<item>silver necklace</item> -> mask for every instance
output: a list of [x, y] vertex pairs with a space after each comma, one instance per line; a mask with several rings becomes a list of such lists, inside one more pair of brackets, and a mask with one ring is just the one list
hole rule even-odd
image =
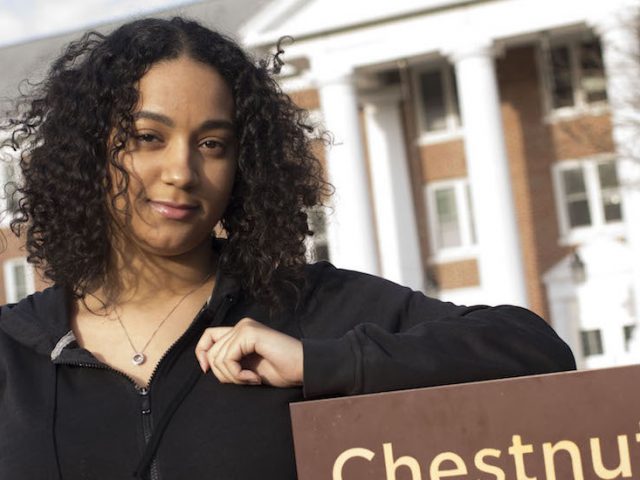
[[188, 292], [183, 296], [180, 299], [168, 313], [159, 324], [143, 347], [139, 350], [136, 349], [126, 328], [116, 308], [114, 310], [115, 316], [121, 326], [134, 353], [132, 357], [132, 364], [139, 366], [145, 363], [146, 359], [144, 352], [156, 334], [162, 326], [171, 315], [187, 297], [204, 285], [213, 273], [209, 273], [201, 283], [201, 284]]

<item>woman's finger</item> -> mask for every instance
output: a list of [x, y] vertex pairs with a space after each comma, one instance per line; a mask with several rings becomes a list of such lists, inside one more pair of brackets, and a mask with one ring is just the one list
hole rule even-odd
[[207, 357], [207, 353], [218, 341], [232, 330], [232, 327], [212, 327], [204, 330], [204, 331], [195, 348], [195, 354], [203, 371], [206, 372], [208, 366]]
[[255, 342], [251, 341], [251, 336], [245, 327], [245, 329], [239, 329], [237, 334], [225, 344], [221, 353], [220, 359], [225, 370], [238, 383], [247, 384], [245, 383], [257, 384], [261, 383], [261, 377], [256, 373], [243, 367], [242, 360], [255, 352]]
[[213, 361], [216, 367], [224, 376], [229, 383], [237, 383], [233, 370], [229, 368], [225, 360], [227, 354], [228, 346], [237, 335], [237, 331], [234, 330], [224, 337], [211, 349]]
[[218, 339], [218, 340], [209, 350], [206, 355], [207, 362], [220, 382], [225, 383], [234, 383], [232, 377], [222, 363], [221, 358], [222, 360], [223, 350], [226, 345], [234, 335], [235, 331], [232, 329]]

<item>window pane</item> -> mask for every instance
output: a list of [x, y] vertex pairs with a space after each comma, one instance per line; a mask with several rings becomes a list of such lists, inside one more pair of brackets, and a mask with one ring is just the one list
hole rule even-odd
[[619, 185], [616, 166], [615, 162], [607, 162], [598, 164], [598, 172], [601, 189], [602, 187], [604, 189], [612, 187], [618, 187]]
[[325, 211], [321, 208], [314, 208], [307, 211], [309, 228], [313, 233], [310, 244], [309, 253], [312, 261], [330, 260], [327, 238], [326, 225], [326, 220]]
[[606, 80], [601, 50], [600, 42], [596, 39], [581, 43], [580, 47], [581, 85], [585, 95], [585, 100], [590, 103], [594, 102], [598, 102], [606, 100]]
[[570, 169], [562, 170], [562, 179], [569, 220], [569, 225], [571, 228], [580, 226], [591, 225], [591, 216], [582, 167]]
[[423, 106], [425, 114], [426, 124], [427, 131], [433, 131], [446, 129], [446, 107], [441, 70], [424, 73], [420, 75], [420, 85], [423, 101]]
[[552, 91], [552, 96], [553, 108], [560, 108], [574, 105], [574, 89], [572, 81], [570, 56], [570, 52], [567, 46], [552, 48], [550, 53], [551, 61]]
[[459, 227], [457, 206], [454, 187], [443, 189], [435, 191], [436, 206], [438, 229], [438, 248], [456, 247], [461, 245], [461, 233]]
[[20, 264], [15, 264], [13, 267], [14, 280], [14, 284], [16, 295], [16, 301], [21, 299], [27, 296], [28, 294], [26, 276], [26, 270], [24, 265]]
[[584, 357], [595, 355], [603, 354], [603, 348], [602, 343], [601, 334], [600, 330], [591, 330], [587, 331], [581, 331], [582, 348]]
[[619, 183], [616, 166], [615, 162], [598, 163], [598, 174], [601, 190], [602, 202], [605, 220], [607, 222], [619, 221], [622, 220], [621, 198], [619, 190]]
[[602, 198], [605, 221], [608, 222], [621, 221], [622, 217], [621, 200], [619, 192], [615, 191], [603, 191], [602, 194]]
[[586, 226], [591, 224], [591, 217], [590, 212], [589, 205], [587, 200], [576, 201], [568, 202], [569, 221], [570, 227]]
[[624, 331], [624, 335], [625, 349], [627, 351], [629, 351], [630, 345], [635, 329], [636, 325], [627, 325], [623, 327]]
[[567, 169], [562, 171], [562, 175], [564, 186], [564, 191], [567, 196], [572, 196], [577, 194], [586, 196], [586, 188], [584, 179], [584, 175], [581, 167], [575, 167], [577, 168]]

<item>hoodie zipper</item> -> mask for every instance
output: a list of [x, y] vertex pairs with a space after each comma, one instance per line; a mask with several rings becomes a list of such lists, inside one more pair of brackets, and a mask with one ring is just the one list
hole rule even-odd
[[[157, 363], [152, 373], [147, 387], [139, 386], [133, 378], [121, 371], [102, 363], [98, 363], [62, 361], [60, 364], [82, 367], [102, 369], [113, 372], [127, 379], [132, 385], [141, 399], [141, 410], [143, 434], [146, 448], [146, 446], [153, 432], [153, 423], [151, 405], [150, 390], [157, 371], [164, 359], [173, 351], [177, 344], [190, 336], [198, 321], [200, 316], [207, 308], [209, 304], [205, 304], [196, 315], [193, 322], [185, 332], [166, 350]], [[157, 462], [157, 454], [151, 462], [149, 470], [150, 474], [150, 480], [160, 480], [160, 477]], [[228, 307], [221, 310], [226, 313], [229, 307], [236, 300], [230, 294], [224, 297]], [[219, 305], [214, 314], [214, 319], [220, 313], [222, 305]]]
[[[149, 393], [149, 389], [145, 387], [138, 388], [138, 394], [140, 395], [142, 403], [142, 410], [141, 408], [143, 432], [146, 447], [152, 434], [153, 426], [153, 422], [151, 416], [151, 402]], [[154, 457], [150, 466], [149, 473], [150, 471], [150, 480], [159, 480], [159, 475], [157, 462], [155, 457]]]

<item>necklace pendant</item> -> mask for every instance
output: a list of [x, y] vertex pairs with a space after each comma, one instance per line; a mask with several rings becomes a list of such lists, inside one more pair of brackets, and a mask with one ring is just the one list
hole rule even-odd
[[141, 365], [145, 362], [146, 358], [144, 354], [142, 353], [136, 353], [132, 358], [132, 363], [139, 366], [140, 365]]

